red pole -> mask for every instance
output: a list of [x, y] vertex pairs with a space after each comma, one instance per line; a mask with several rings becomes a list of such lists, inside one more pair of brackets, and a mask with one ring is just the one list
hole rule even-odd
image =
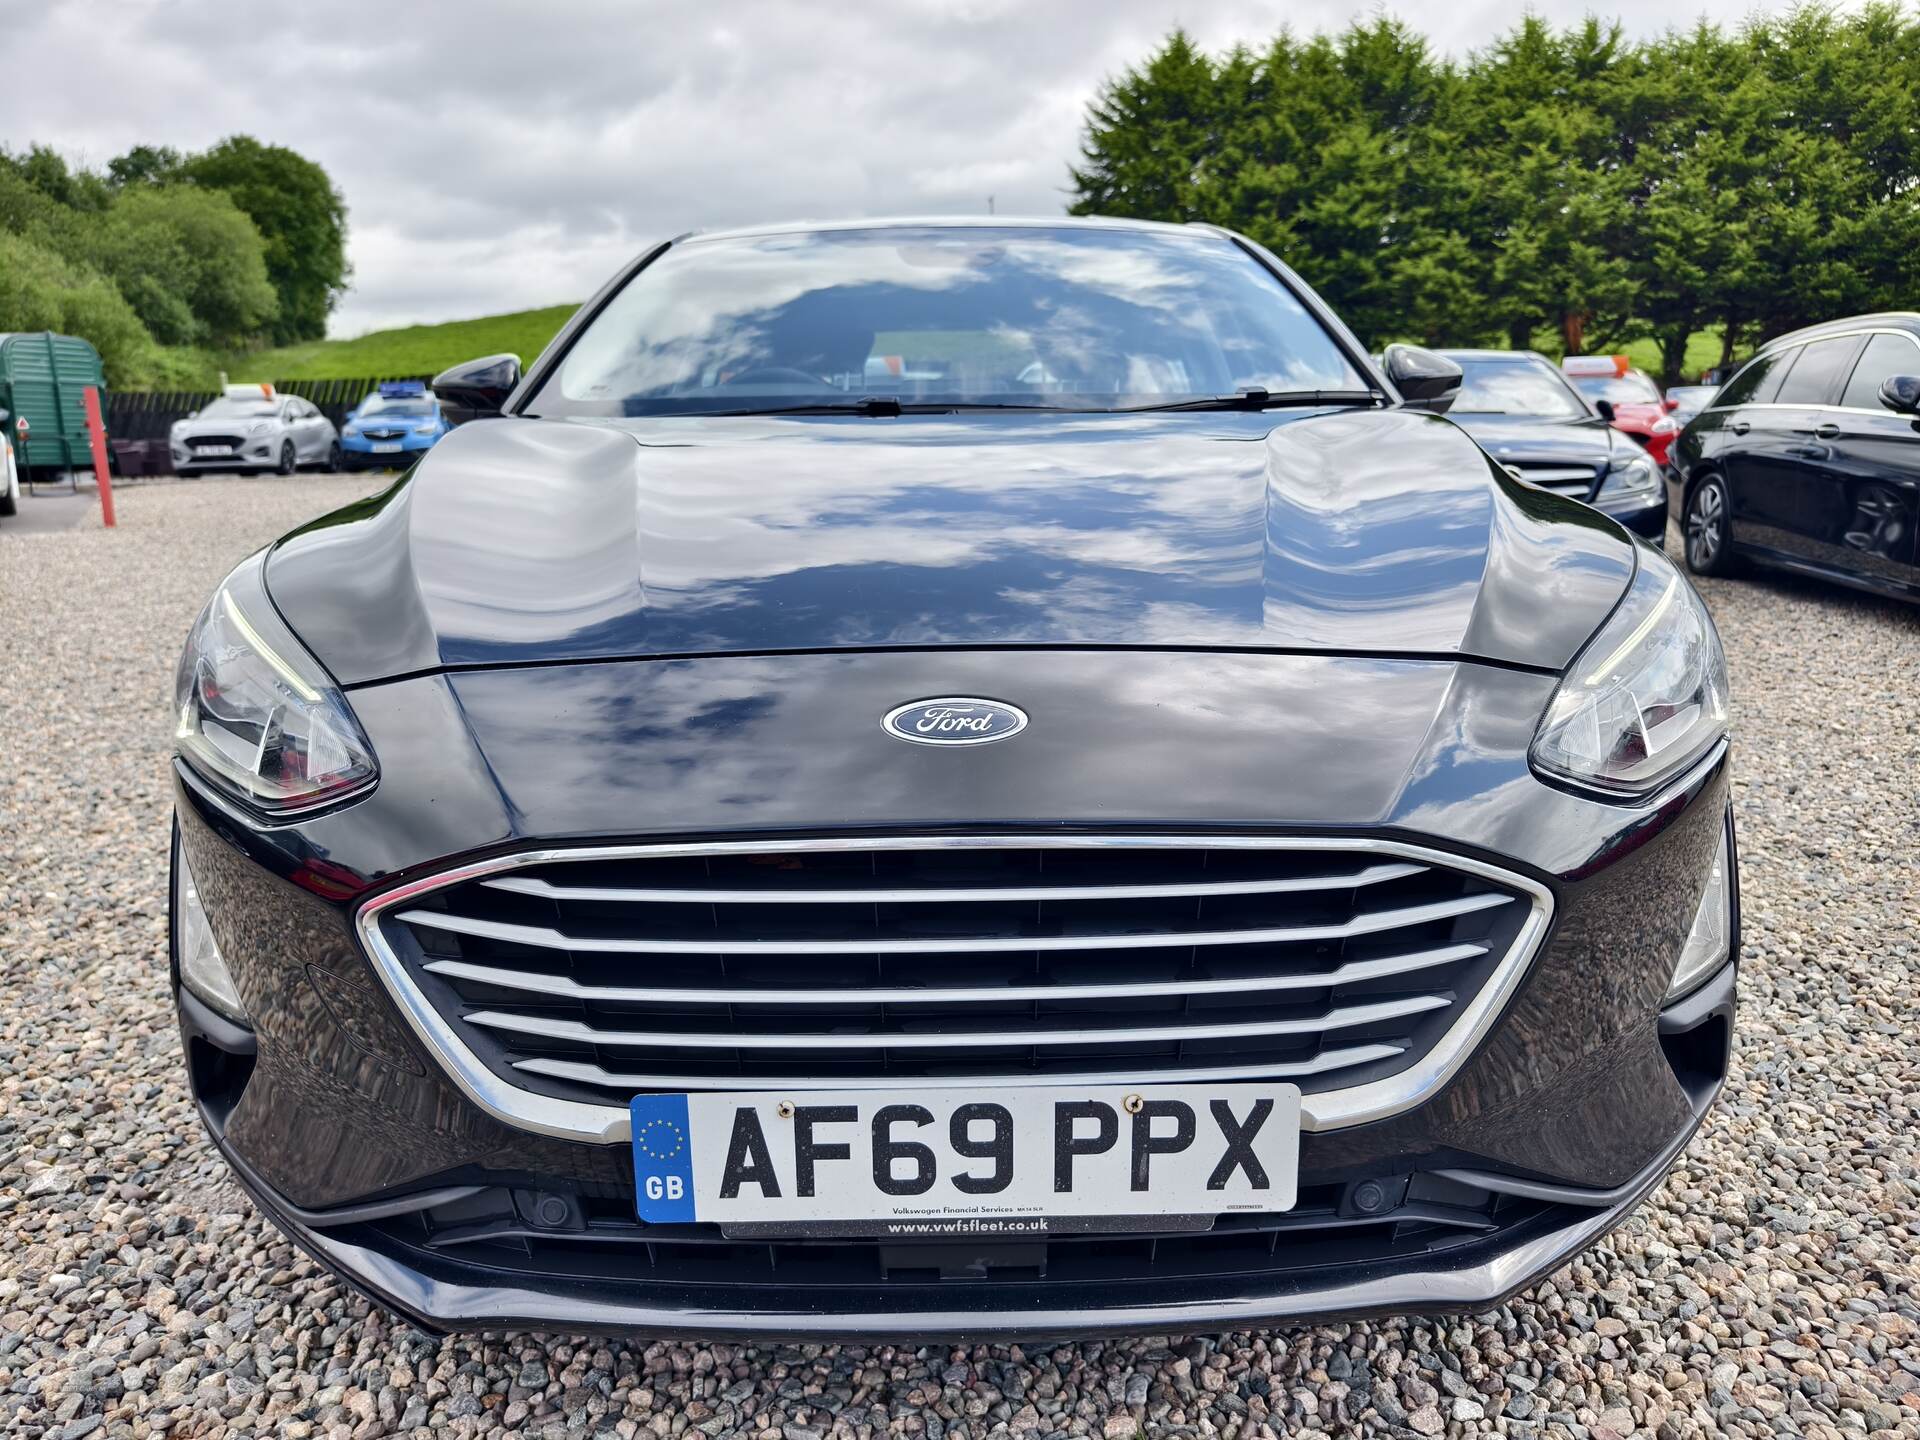
[[94, 472], [100, 495], [104, 525], [109, 528], [116, 526], [108, 464], [105, 431], [98, 387], [88, 385], [84, 389], [85, 416], [90, 439]]

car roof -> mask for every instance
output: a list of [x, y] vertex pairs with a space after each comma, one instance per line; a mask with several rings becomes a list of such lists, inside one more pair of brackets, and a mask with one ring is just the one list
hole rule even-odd
[[1883, 312], [1842, 318], [1795, 330], [1769, 340], [1760, 348], [1764, 353], [1782, 346], [1866, 328], [1898, 329], [1920, 334], [1920, 312]]
[[1041, 229], [1081, 229], [1095, 231], [1131, 231], [1195, 237], [1205, 234], [1225, 239], [1224, 233], [1211, 225], [1181, 224], [1118, 217], [1022, 216], [972, 216], [930, 215], [775, 222], [717, 230], [697, 230], [686, 233], [678, 243], [802, 233], [898, 229]]

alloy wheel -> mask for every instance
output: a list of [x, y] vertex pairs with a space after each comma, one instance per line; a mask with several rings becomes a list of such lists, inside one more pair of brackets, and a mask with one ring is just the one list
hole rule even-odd
[[1725, 510], [1723, 493], [1717, 483], [1709, 482], [1701, 486], [1691, 499], [1686, 516], [1686, 552], [1689, 565], [1697, 571], [1709, 571], [1717, 561], [1724, 543], [1725, 527]]

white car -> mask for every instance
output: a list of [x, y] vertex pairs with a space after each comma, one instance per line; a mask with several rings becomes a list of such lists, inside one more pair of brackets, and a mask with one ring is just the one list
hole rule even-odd
[[338, 470], [341, 452], [337, 429], [314, 405], [301, 397], [276, 394], [270, 384], [228, 385], [222, 394], [197, 413], [174, 423], [169, 436], [174, 471], [184, 474], [211, 471], [272, 470], [284, 475], [305, 464]]
[[[20, 484], [18, 467], [11, 439], [4, 432], [0, 432], [0, 517], [10, 517], [17, 514], [20, 494]], [[0, 418], [4, 418], [4, 412], [0, 412]]]

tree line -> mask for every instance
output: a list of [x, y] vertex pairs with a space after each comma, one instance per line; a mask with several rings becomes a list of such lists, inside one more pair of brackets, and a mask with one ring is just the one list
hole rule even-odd
[[343, 200], [322, 167], [290, 150], [238, 134], [194, 155], [143, 144], [109, 161], [102, 172], [74, 166], [44, 145], [16, 154], [0, 148], [0, 331], [49, 329], [83, 336], [100, 349], [110, 383], [122, 386], [180, 384], [214, 369], [206, 352], [324, 338], [327, 318], [347, 283], [346, 214]]
[[1410, 26], [1382, 17], [1303, 38], [1284, 30], [1264, 46], [1208, 55], [1178, 30], [1141, 63], [1106, 82], [1089, 109], [1081, 163], [1072, 168], [1073, 212], [1228, 225], [1276, 251], [1366, 340], [1596, 352], [1648, 337], [1657, 343], [1668, 384], [1680, 380], [1690, 337], [1717, 334], [1722, 364], [1782, 331], [1837, 315], [1920, 306], [1920, 13], [1893, 2], [1841, 13], [1813, 4], [1729, 28], [1706, 20], [1640, 42], [1595, 17], [1560, 29], [1532, 14], [1460, 61], [1439, 56]]

